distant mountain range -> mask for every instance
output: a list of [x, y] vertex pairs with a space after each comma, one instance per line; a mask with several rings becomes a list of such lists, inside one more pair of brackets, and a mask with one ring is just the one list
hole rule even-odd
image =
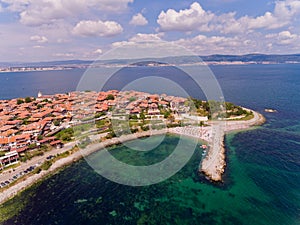
[[300, 54], [280, 55], [274, 55], [256, 54], [249, 54], [245, 55], [219, 55], [203, 56], [201, 57], [203, 61], [219, 61], [217, 62], [224, 61], [234, 61], [251, 62], [251, 61], [259, 63], [266, 62], [284, 63], [289, 62], [300, 62]]
[[[126, 65], [134, 63], [135, 65], [139, 66], [143, 65], [143, 61], [147, 62], [145, 65], [150, 62], [156, 62], [156, 59], [159, 65], [166, 62], [170, 64], [181, 64], [194, 63], [199, 62], [199, 57], [205, 62], [209, 64], [214, 63], [218, 64], [221, 63], [232, 63], [236, 62], [248, 64], [249, 63], [255, 63], [259, 64], [266, 63], [272, 63], [276, 64], [287, 63], [300, 63], [300, 54], [291, 54], [281, 55], [269, 54], [271, 55], [263, 54], [257, 54], [235, 55], [227, 55], [215, 54], [217, 55], [201, 56], [179, 56], [159, 58], [155, 59], [151, 58], [135, 59], [117, 59], [96, 61], [97, 64], [114, 65], [119, 64]], [[0, 67], [64, 67], [84, 67], [94, 63], [94, 61], [88, 60], [65, 60], [63, 61], [35, 62], [21, 63], [10, 63], [0, 62]], [[140, 61], [139, 64], [135, 62]]]

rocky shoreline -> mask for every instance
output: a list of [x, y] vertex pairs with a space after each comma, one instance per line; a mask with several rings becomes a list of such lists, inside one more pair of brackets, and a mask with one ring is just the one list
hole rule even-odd
[[201, 163], [199, 167], [199, 172], [203, 173], [208, 179], [214, 182], [222, 182], [222, 176], [225, 170], [226, 164], [226, 157], [224, 145], [224, 140], [225, 134], [234, 131], [249, 129], [250, 127], [257, 126], [263, 124], [265, 121], [265, 117], [257, 112], [253, 111], [253, 118], [249, 120], [241, 121], [235, 121], [217, 122], [216, 129], [214, 132], [213, 140], [209, 141], [210, 147], [208, 153]]

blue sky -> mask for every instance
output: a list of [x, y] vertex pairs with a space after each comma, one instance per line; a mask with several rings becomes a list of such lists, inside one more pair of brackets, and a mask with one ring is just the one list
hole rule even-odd
[[203, 0], [199, 1], [161, 0], [153, 0], [149, 1], [143, 0], [0, 0], [0, 61], [5, 62], [14, 61], [40, 61], [78, 59], [95, 59], [104, 54], [108, 51], [117, 47], [147, 41], [165, 41], [182, 46], [200, 55], [223, 54], [270, 53], [283, 54], [300, 53], [300, 0], [279, 0], [275, 1], [263, 0]]

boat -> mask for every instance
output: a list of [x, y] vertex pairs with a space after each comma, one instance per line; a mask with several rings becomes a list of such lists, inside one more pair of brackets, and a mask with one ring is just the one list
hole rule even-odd
[[266, 112], [273, 113], [277, 112], [277, 110], [269, 108], [266, 108], [264, 111]]

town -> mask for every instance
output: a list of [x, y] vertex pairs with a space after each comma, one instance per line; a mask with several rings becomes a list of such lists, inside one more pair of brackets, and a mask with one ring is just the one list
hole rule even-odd
[[[189, 98], [170, 96], [163, 94], [152, 94], [136, 91], [123, 91], [111, 90], [104, 92], [86, 91], [49, 95], [43, 95], [40, 91], [36, 98], [30, 97], [0, 101], [0, 170], [6, 170], [15, 164], [29, 160], [37, 156], [41, 156], [46, 152], [61, 148], [67, 143], [74, 142], [83, 147], [91, 142], [89, 135], [102, 134], [102, 141], [117, 136], [154, 129], [158, 130], [166, 127], [170, 128], [191, 125], [202, 126], [206, 126], [211, 116], [209, 108], [211, 104], [217, 105], [217, 102], [210, 102]], [[251, 116], [251, 112], [244, 110], [241, 106], [236, 106], [231, 103], [226, 103], [226, 117], [237, 119], [245, 118]]]

